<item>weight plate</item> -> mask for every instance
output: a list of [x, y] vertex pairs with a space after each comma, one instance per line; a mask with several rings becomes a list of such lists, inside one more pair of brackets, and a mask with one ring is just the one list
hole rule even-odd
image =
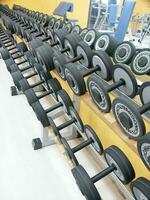
[[113, 69], [113, 64], [111, 59], [106, 52], [99, 50], [98, 51], [94, 51], [93, 53], [92, 62], [92, 66], [95, 67], [99, 67], [99, 70], [95, 73], [98, 75], [103, 79], [107, 81], [111, 80], [112, 79]]
[[23, 55], [25, 51], [26, 53], [28, 50], [28, 49], [25, 43], [23, 42], [21, 42], [17, 44], [16, 47]]
[[132, 60], [132, 59], [136, 52], [136, 48], [135, 48], [134, 44], [130, 43], [132, 42], [126, 41], [124, 43], [123, 41], [120, 45], [119, 43], [114, 53], [113, 59], [115, 63], [119, 63], [130, 64]]
[[139, 177], [139, 178], [132, 182], [130, 188], [131, 186], [131, 189], [135, 199], [138, 200], [149, 200], [150, 198], [150, 181], [147, 179], [143, 177]]
[[67, 64], [65, 66], [65, 76], [68, 83], [68, 84], [74, 93], [79, 96], [84, 94], [86, 91], [86, 87], [84, 79], [82, 75], [78, 69], [76, 68], [75, 64], [71, 63]]
[[39, 101], [36, 101], [36, 102], [31, 105], [31, 106], [37, 117], [37, 118], [41, 123], [43, 127], [47, 127], [50, 126], [50, 123], [46, 113]]
[[59, 52], [53, 52], [55, 53], [51, 56], [53, 56], [52, 60], [53, 58], [54, 67], [56, 70], [59, 76], [64, 80], [66, 80], [65, 71], [65, 66], [66, 60], [64, 56]]
[[68, 114], [70, 114], [70, 107], [73, 107], [73, 104], [71, 99], [67, 93], [64, 89], [62, 89], [57, 92], [57, 96], [58, 102], [60, 102], [62, 105], [63, 111]]
[[61, 50], [64, 48], [64, 44], [63, 40], [64, 42], [64, 37], [68, 34], [66, 30], [61, 29], [54, 32], [54, 41], [57, 42], [58, 42], [57, 48], [60, 50]]
[[75, 39], [74, 38], [72, 35], [73, 34], [67, 34], [67, 36], [65, 36], [64, 41], [64, 45], [65, 49], [68, 49], [67, 54], [70, 58], [74, 58], [76, 55], [76, 50], [75, 52], [77, 44], [78, 42], [80, 42]]
[[2, 46], [0, 49], [0, 58], [3, 58], [1, 59], [6, 60], [10, 58], [11, 57], [9, 51], [8, 50], [3, 48]]
[[88, 31], [88, 30], [89, 29], [85, 28], [80, 32], [80, 37], [81, 35], [82, 39], [84, 39], [84, 37]]
[[94, 75], [91, 75], [87, 80], [87, 84], [88, 90], [92, 99], [96, 105], [101, 111], [105, 112], [109, 112], [111, 108], [111, 101], [106, 88], [100, 80], [98, 76]]
[[82, 41], [83, 42], [79, 42], [77, 45], [76, 50], [77, 56], [82, 56], [83, 58], [79, 60], [80, 64], [81, 64], [86, 67], [89, 68], [91, 68], [92, 63], [91, 65], [91, 63], [93, 54], [91, 49], [86, 43]]
[[149, 74], [150, 72], [150, 49], [146, 49], [146, 48], [142, 50], [137, 52], [137, 53], [133, 58], [131, 65], [131, 68], [134, 73], [138, 75], [140, 75]]
[[101, 200], [100, 194], [98, 192], [94, 184], [91, 180], [91, 179], [88, 174], [85, 170], [81, 165], [79, 165], [77, 166], [71, 170], [74, 177], [76, 181], [76, 183], [78, 186], [83, 196], [88, 200]]
[[36, 56], [36, 48], [38, 48], [38, 47], [43, 45], [43, 44], [42, 40], [37, 38], [38, 39], [35, 39], [29, 42], [28, 45], [31, 52], [36, 59], [37, 54]]
[[49, 36], [49, 40], [50, 44], [53, 44], [54, 42], [54, 35], [52, 34], [54, 34], [53, 30], [52, 30], [49, 28], [48, 27], [46, 31], [48, 36]]
[[21, 89], [20, 84], [20, 80], [24, 78], [24, 77], [20, 71], [17, 71], [11, 74], [13, 81], [15, 85], [20, 92]]
[[115, 168], [114, 173], [123, 184], [127, 184], [131, 182], [135, 177], [135, 173], [134, 169], [132, 165], [123, 151], [116, 146], [113, 145], [109, 147], [104, 151], [104, 156], [106, 161], [109, 166], [112, 166], [112, 164]]
[[53, 29], [55, 31], [62, 28], [63, 27], [63, 23], [61, 19], [58, 19], [55, 23]]
[[68, 143], [66, 139], [64, 138], [61, 139], [61, 140], [67, 154], [69, 158], [74, 164], [75, 165], [79, 165], [78, 161], [76, 157]]
[[71, 23], [69, 21], [66, 25], [65, 23], [64, 29], [67, 30], [68, 33], [70, 33], [73, 27]]
[[47, 90], [50, 90], [48, 82], [51, 78], [52, 80], [52, 77], [50, 73], [48, 72], [46, 72], [42, 70], [38, 73], [40, 73], [41, 80], [45, 81], [44, 82], [43, 84]]
[[106, 33], [102, 33], [104, 34], [101, 34], [95, 43], [94, 49], [97, 50], [101, 50], [107, 52], [109, 56], [112, 56], [113, 55], [115, 50], [117, 46], [117, 42], [114, 37]]
[[56, 78], [50, 78], [52, 79], [48, 80], [47, 84], [48, 84], [50, 91], [52, 91], [52, 94], [57, 101], [58, 101], [57, 94], [58, 91], [61, 90], [62, 90], [62, 88], [59, 82]]
[[14, 64], [14, 60], [12, 58], [8, 58], [10, 59], [5, 60], [5, 63], [8, 71], [11, 72], [10, 66], [13, 64]]
[[81, 28], [79, 25], [76, 25], [72, 28], [71, 33], [75, 33], [73, 32], [80, 34]]
[[73, 117], [75, 119], [75, 123], [74, 123], [79, 130], [79, 131], [83, 133], [84, 131], [84, 126], [82, 121], [79, 115], [75, 109], [74, 107], [70, 106], [69, 109], [69, 113], [72, 119]]
[[87, 31], [83, 39], [83, 41], [87, 43], [90, 47], [92, 47], [95, 41], [97, 32], [95, 31], [97, 30], [91, 29]]
[[137, 145], [138, 152], [143, 162], [149, 171], [150, 171], [150, 133], [147, 133], [146, 135], [142, 137], [138, 140]]
[[28, 82], [25, 78], [23, 78], [18, 81], [19, 87], [18, 89], [24, 93], [26, 90], [30, 89], [30, 86]]
[[50, 21], [49, 22], [48, 27], [52, 29], [53, 29], [56, 19], [57, 18], [52, 17]]
[[42, 65], [45, 72], [49, 72], [54, 69], [53, 56], [52, 58], [53, 53], [53, 49], [47, 44], [44, 44], [44, 45], [37, 48], [35, 50], [39, 63]]
[[92, 146], [95, 150], [96, 151], [101, 155], [103, 152], [103, 147], [101, 142], [99, 138], [93, 129], [90, 125], [85, 125], [84, 127], [84, 131], [87, 138], [88, 139], [92, 138], [93, 141], [91, 145], [92, 145]]
[[143, 105], [149, 103], [150, 101], [150, 94], [149, 96], [150, 92], [150, 82], [145, 82], [140, 86], [139, 91], [139, 93], [140, 99]]
[[136, 96], [138, 89], [138, 87], [135, 76], [133, 74], [128, 68], [125, 64], [117, 64], [114, 66], [113, 81], [115, 83], [119, 81], [119, 80], [123, 80], [125, 84], [124, 85], [119, 87], [118, 89], [128, 96], [128, 97], [132, 98]]
[[131, 100], [126, 98], [120, 97], [113, 101], [112, 106], [113, 113], [115, 117], [115, 118], [119, 125], [122, 129], [123, 131], [129, 138], [137, 140], [139, 138], [145, 134], [145, 125], [141, 115], [139, 112], [139, 107]]
[[30, 105], [31, 105], [37, 101], [38, 101], [38, 98], [35, 93], [33, 89], [31, 88], [29, 89], [24, 91], [24, 93], [26, 97], [29, 104]]

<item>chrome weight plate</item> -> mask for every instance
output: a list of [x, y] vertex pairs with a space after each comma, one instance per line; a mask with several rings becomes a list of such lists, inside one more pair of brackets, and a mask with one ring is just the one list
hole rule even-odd
[[139, 138], [145, 134], [145, 125], [142, 117], [139, 111], [138, 112], [139, 107], [131, 100], [124, 97], [120, 97], [116, 99], [115, 99], [112, 104], [112, 110], [116, 120], [123, 131], [129, 138], [137, 140]]
[[131, 68], [134, 73], [138, 75], [140, 75], [149, 74], [150, 72], [150, 49], [143, 49], [139, 51], [138, 51], [136, 55], [134, 56], [131, 64]]

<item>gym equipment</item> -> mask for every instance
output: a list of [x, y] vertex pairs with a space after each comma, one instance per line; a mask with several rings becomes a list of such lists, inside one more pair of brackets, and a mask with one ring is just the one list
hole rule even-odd
[[103, 112], [110, 112], [111, 106], [111, 99], [109, 95], [109, 93], [116, 89], [118, 89], [124, 94], [131, 98], [135, 97], [138, 91], [138, 86], [136, 80], [136, 79], [125, 64], [116, 64], [115, 66], [114, 64], [113, 77], [113, 83], [109, 85], [107, 83], [106, 85], [102, 83], [98, 76], [94, 75], [89, 77], [87, 81], [88, 90], [94, 102], [99, 109]]
[[140, 157], [145, 165], [150, 172], [150, 133], [147, 133], [147, 134], [141, 137], [137, 142], [137, 146], [138, 152], [140, 156]]
[[81, 73], [73, 63], [67, 64], [65, 66], [65, 77], [70, 87], [75, 94], [79, 96], [79, 95], [83, 95], [86, 91], [86, 85], [84, 79], [84, 77], [86, 77], [93, 73], [97, 73], [101, 78], [108, 81], [112, 79], [113, 68], [114, 68], [113, 64], [110, 57], [108, 56], [106, 52], [100, 50], [98, 51], [93, 52], [92, 59], [92, 68]]
[[[9, 49], [3, 48], [4, 47], [0, 48], [0, 55], [3, 60], [6, 60], [12, 57], [14, 60], [20, 58], [24, 56], [24, 54], [23, 53], [27, 51], [28, 51], [28, 50], [24, 42], [21, 42], [17, 44], [15, 48], [18, 50], [11, 52], [9, 52]], [[15, 56], [16, 53], [20, 53], [20, 55], [17, 55]]]
[[141, 115], [148, 111], [150, 108], [150, 104], [149, 93], [146, 92], [148, 92], [150, 87], [150, 83], [148, 82], [144, 82], [146, 83], [143, 83], [139, 90], [140, 97], [142, 102], [144, 103], [143, 106], [140, 107], [135, 103], [129, 99], [124, 97], [120, 97], [114, 100], [112, 104], [112, 107], [113, 113], [119, 125], [122, 129], [125, 134], [130, 138], [137, 140], [138, 139], [145, 134], [145, 126], [144, 121]]
[[139, 178], [132, 182], [130, 186], [134, 197], [137, 200], [149, 200], [150, 198], [150, 181], [147, 179], [143, 177], [139, 177]]
[[37, 118], [41, 123], [43, 127], [47, 127], [51, 126], [54, 127], [52, 123], [52, 120], [49, 116], [48, 118], [48, 113], [49, 113], [61, 107], [62, 107], [64, 112], [69, 114], [70, 112], [69, 107], [74, 105], [73, 104], [72, 101], [69, 96], [66, 92], [66, 91], [62, 89], [58, 91], [56, 95], [57, 95], [58, 103], [57, 103], [49, 108], [45, 110], [44, 109], [39, 101], [37, 101], [31, 105], [31, 106], [35, 113], [37, 117]]
[[85, 137], [88, 139], [84, 139], [84, 141], [78, 145], [72, 148], [70, 146], [67, 141], [63, 136], [61, 140], [61, 141], [64, 146], [65, 149], [67, 154], [72, 161], [75, 165], [79, 165], [79, 163], [75, 155], [75, 153], [79, 152], [79, 151], [88, 146], [91, 145], [94, 149], [96, 151], [101, 155], [103, 152], [103, 147], [100, 140], [99, 139], [95, 132], [92, 128], [92, 127], [88, 125], [84, 125], [84, 129]]
[[125, 41], [123, 42], [116, 47], [113, 57], [114, 62], [117, 63], [130, 64], [134, 55], [136, 54], [136, 49], [133, 43], [132, 43], [128, 41]]
[[[34, 88], [38, 86], [43, 85], [47, 88], [48, 91], [49, 89], [48, 80], [52, 78], [52, 76], [51, 75], [47, 73], [42, 70], [40, 65], [36, 65], [36, 70], [38, 67], [38, 72], [32, 73], [34, 74], [29, 75], [26, 77], [18, 77], [21, 79], [19, 79], [17, 87], [20, 92], [21, 90], [24, 94], [24, 91], [30, 89], [30, 88]], [[36, 75], [39, 75], [40, 76], [40, 80], [34, 84], [30, 85], [27, 80], [28, 79]]]
[[78, 55], [73, 58], [69, 60], [68, 61], [64, 59], [63, 55], [55, 53], [53, 56], [53, 60], [54, 62], [55, 68], [58, 74], [61, 78], [65, 80], [66, 79], [65, 74], [65, 65], [69, 63], [73, 63], [78, 62], [82, 65], [87, 68], [91, 68], [91, 62], [93, 53], [90, 47], [83, 41], [79, 42], [76, 46], [76, 55]]
[[108, 165], [108, 167], [96, 175], [91, 178], [83, 167], [80, 165], [77, 166], [71, 170], [73, 175], [80, 190], [83, 195], [88, 200], [100, 200], [102, 199], [96, 188], [94, 184], [101, 179], [113, 172], [116, 176], [123, 184], [127, 184], [131, 182], [135, 177], [135, 172], [130, 162], [124, 153], [116, 146], [113, 145], [104, 150], [104, 155], [105, 159]]
[[[90, 30], [86, 30], [85, 36], [83, 38], [84, 43], [85, 41], [93, 50], [94, 46], [95, 42], [96, 42], [100, 35], [100, 33], [94, 29], [88, 29]], [[82, 31], [82, 35], [83, 37], [83, 33]]]
[[150, 74], [150, 49], [146, 48], [144, 49], [139, 50], [133, 58], [131, 64], [131, 68], [134, 73], [138, 75]]
[[28, 101], [29, 105], [31, 105], [35, 102], [51, 94], [55, 97], [56, 101], [57, 99], [57, 92], [62, 89], [61, 85], [60, 84], [56, 78], [51, 78], [53, 79], [49, 79], [47, 82], [48, 85], [50, 89], [49, 90], [45, 92], [40, 95], [37, 96], [35, 92], [32, 88], [29, 89], [24, 91], [24, 93]]
[[68, 113], [71, 118], [71, 119], [58, 126], [56, 126], [56, 125], [52, 118], [49, 118], [49, 122], [51, 127], [52, 128], [54, 133], [58, 138], [61, 143], [61, 139], [62, 137], [60, 133], [61, 130], [73, 124], [74, 124], [77, 129], [79, 132], [83, 132], [84, 130], [83, 122], [82, 121], [79, 115], [75, 109], [75, 108], [71, 106], [66, 108], [68, 108]]

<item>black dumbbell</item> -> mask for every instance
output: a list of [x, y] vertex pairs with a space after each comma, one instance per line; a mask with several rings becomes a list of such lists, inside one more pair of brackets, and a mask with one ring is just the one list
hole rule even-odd
[[[93, 49], [94, 48], [94, 45], [97, 40], [99, 38], [99, 36], [101, 36], [101, 33], [94, 29], [88, 29], [88, 30], [87, 29], [84, 29], [84, 32], [81, 33], [82, 35], [83, 36], [84, 33], [86, 34], [84, 35], [83, 40], [85, 42]], [[86, 33], [85, 33], [86, 30]]]
[[66, 91], [62, 89], [63, 90], [59, 90], [56, 95], [57, 95], [58, 103], [55, 104], [49, 108], [45, 110], [44, 109], [39, 101], [37, 101], [31, 105], [37, 117], [37, 118], [41, 123], [43, 127], [46, 127], [53, 126], [52, 122], [51, 121], [53, 120], [48, 117], [48, 113], [49, 113], [57, 109], [62, 108], [65, 113], [69, 113], [70, 110], [69, 109], [70, 106], [74, 106], [73, 105], [72, 101], [69, 96], [66, 92]]
[[100, 51], [100, 50], [96, 52], [93, 52], [92, 63], [92, 68], [88, 70], [88, 69], [84, 72], [83, 73], [80, 69], [79, 71], [75, 65], [75, 64], [70, 63], [70, 64], [65, 65], [65, 76], [68, 83], [73, 92], [77, 95], [83, 95], [86, 91], [86, 84], [84, 80], [84, 78], [92, 74], [92, 73], [96, 73], [103, 79], [108, 81], [112, 79], [113, 69], [114, 67], [112, 62], [110, 58], [105, 51]]
[[112, 107], [113, 113], [118, 123], [123, 131], [128, 137], [136, 140], [138, 139], [145, 134], [145, 126], [144, 121], [141, 115], [150, 110], [150, 99], [149, 95], [150, 87], [150, 82], [146, 82], [144, 83], [143, 83], [139, 90], [140, 98], [143, 104], [144, 105], [139, 107], [135, 102], [134, 102], [128, 98], [122, 97], [120, 97], [114, 100], [112, 104]]
[[[5, 48], [1, 48], [0, 50], [0, 54], [4, 61], [5, 60], [6, 60], [12, 57], [13, 59], [17, 59], [22, 57], [25, 55], [23, 53], [27, 51], [28, 51], [27, 47], [24, 42], [21, 42], [17, 44], [15, 48], [16, 50], [17, 51], [9, 52], [9, 50]], [[20, 55], [15, 55], [17, 56], [13, 55], [17, 53], [20, 53]]]
[[118, 45], [115, 50], [114, 52], [113, 59], [114, 62], [117, 63], [122, 64], [120, 63], [125, 64], [130, 64], [136, 52], [136, 48], [132, 42], [128, 41], [125, 41], [119, 44]]
[[81, 150], [86, 147], [90, 145], [92, 145], [92, 146], [94, 149], [95, 150], [101, 155], [103, 152], [103, 147], [100, 140], [99, 139], [95, 132], [92, 128], [92, 127], [88, 125], [84, 125], [84, 131], [86, 139], [84, 139], [84, 141], [78, 145], [72, 148], [70, 146], [67, 141], [64, 137], [61, 140], [62, 144], [63, 144], [67, 154], [71, 160], [72, 160], [75, 165], [79, 165], [79, 163], [75, 155], [75, 153], [79, 152]]
[[113, 172], [116, 176], [123, 184], [127, 184], [131, 182], [135, 177], [135, 172], [130, 162], [124, 153], [116, 146], [113, 145], [104, 150], [104, 155], [105, 159], [108, 165], [108, 167], [99, 173], [92, 177], [90, 177], [84, 168], [80, 165], [77, 166], [71, 170], [73, 175], [80, 190], [83, 195], [88, 200], [100, 200], [102, 199], [99, 193], [94, 184], [100, 180]]
[[136, 200], [149, 200], [150, 198], [150, 181], [147, 179], [143, 177], [140, 177], [138, 178], [134, 181], [132, 182], [130, 186], [134, 197], [135, 199]]
[[87, 83], [88, 90], [94, 102], [97, 106], [102, 112], [110, 112], [111, 106], [111, 99], [109, 95], [109, 93], [115, 90], [116, 89], [120, 90], [121, 92], [131, 98], [135, 97], [138, 91], [138, 87], [137, 82], [135, 77], [125, 64], [116, 64], [115, 66], [114, 64], [113, 77], [113, 83], [109, 85], [107, 83], [106, 85], [100, 80], [98, 76], [94, 75], [88, 78]]
[[52, 94], [57, 101], [57, 92], [62, 89], [61, 85], [60, 84], [56, 78], [53, 78], [49, 80], [48, 79], [47, 83], [49, 86], [49, 90], [45, 92], [40, 95], [37, 96], [35, 92], [32, 88], [29, 89], [24, 91], [24, 93], [28, 101], [29, 105], [31, 105], [35, 102], [51, 94], [51, 96]]
[[[22, 91], [24, 94], [24, 91], [29, 90], [27, 89], [38, 87], [36, 86], [44, 85], [48, 91], [49, 89], [48, 80], [52, 78], [51, 74], [49, 72], [49, 74], [43, 71], [43, 68], [42, 70], [40, 65], [37, 65], [36, 67], [38, 66], [39, 70], [38, 68], [39, 72], [37, 72], [39, 73], [35, 72], [25, 77], [22, 77], [22, 79], [20, 74], [19, 78], [21, 78], [17, 83], [17, 85], [16, 85], [19, 91]], [[37, 76], [35, 75], [39, 75], [40, 79], [39, 81], [33, 84], [29, 84], [29, 82], [27, 80], [34, 76]], [[19, 74], [20, 73], [16, 74], [19, 75]]]

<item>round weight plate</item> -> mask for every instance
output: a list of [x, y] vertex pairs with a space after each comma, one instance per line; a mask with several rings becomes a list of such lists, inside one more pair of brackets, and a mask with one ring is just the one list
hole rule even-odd
[[23, 54], [23, 53], [28, 51], [28, 49], [25, 43], [23, 42], [21, 42], [17, 44], [16, 47], [19, 51]]
[[87, 125], [84, 126], [84, 131], [87, 138], [89, 138], [87, 139], [92, 138], [93, 141], [91, 145], [92, 145], [92, 146], [95, 150], [96, 151], [101, 155], [103, 152], [103, 147], [101, 142], [97, 135], [91, 126]]
[[91, 48], [84, 42], [83, 41], [78, 43], [76, 48], [77, 56], [81, 56], [83, 57], [80, 61], [79, 59], [80, 64], [81, 64], [86, 67], [89, 68], [91, 68], [92, 55], [93, 55]]
[[111, 80], [112, 78], [113, 68], [113, 64], [111, 60], [111, 59], [106, 52], [100, 50], [98, 51], [94, 51], [92, 59], [92, 66], [95, 67], [99, 67], [99, 71], [96, 72], [96, 74], [100, 76], [103, 79], [107, 81]]
[[96, 30], [92, 29], [91, 29], [87, 31], [83, 39], [83, 41], [87, 43], [91, 48], [94, 43], [96, 38]]
[[45, 111], [39, 101], [36, 101], [36, 102], [31, 105], [31, 106], [37, 117], [37, 118], [41, 123], [43, 127], [47, 127], [50, 126], [50, 123]]
[[107, 90], [103, 84], [100, 80], [98, 76], [94, 75], [93, 75], [88, 78], [87, 83], [88, 90], [92, 99], [96, 105], [101, 111], [105, 112], [109, 112], [111, 108], [111, 101], [109, 96], [107, 92]]
[[73, 105], [72, 101], [67, 93], [64, 89], [62, 89], [58, 91], [57, 94], [58, 101], [62, 103], [62, 107], [64, 112], [68, 114], [70, 114], [70, 110], [69, 107], [73, 107]]
[[52, 56], [53, 54], [53, 50], [48, 44], [44, 44], [44, 45], [37, 48], [35, 50], [39, 63], [43, 66], [44, 71], [48, 72], [54, 69], [54, 65]]
[[79, 132], [84, 132], [84, 128], [83, 123], [79, 115], [75, 109], [73, 109], [75, 108], [71, 106], [70, 108], [69, 106], [69, 113], [72, 119], [73, 117], [75, 119], [75, 123], [76, 127], [81, 131]]
[[24, 78], [24, 77], [20, 71], [17, 71], [11, 74], [13, 81], [15, 85], [19, 91], [21, 90], [20, 86], [19, 81]]
[[143, 105], [149, 103], [150, 101], [150, 94], [149, 96], [150, 92], [150, 82], [145, 82], [140, 86], [139, 91], [140, 99]]
[[150, 72], [150, 49], [145, 49], [141, 50], [138, 52], [137, 53], [133, 58], [131, 65], [131, 68], [134, 73], [138, 75], [149, 74]]
[[96, 50], [101, 50], [107, 52], [109, 56], [112, 56], [113, 55], [115, 50], [117, 46], [117, 42], [114, 37], [106, 33], [102, 33], [104, 34], [101, 34], [97, 40], [96, 40], [94, 48]]
[[138, 110], [139, 110], [139, 108], [132, 100], [125, 98], [121, 97], [116, 99], [115, 99], [112, 104], [112, 108], [113, 112], [114, 115], [116, 120], [124, 132], [128, 137], [133, 139], [137, 139], [144, 135], [145, 133], [145, 127], [144, 122], [141, 115]]
[[120, 81], [118, 80], [122, 80], [124, 81], [124, 85], [119, 87], [118, 89], [128, 96], [128, 97], [133, 98], [137, 94], [138, 88], [138, 87], [135, 76], [133, 74], [128, 68], [125, 64], [116, 64], [114, 67], [113, 79], [114, 83]]
[[31, 88], [25, 91], [24, 92], [25, 95], [29, 104], [30, 105], [31, 105], [37, 101], [38, 101], [38, 99], [33, 89]]
[[67, 64], [65, 66], [65, 76], [68, 83], [68, 84], [74, 93], [79, 96], [84, 94], [86, 91], [86, 87], [84, 79], [82, 75], [78, 69], [76, 68], [75, 64], [71, 63]]
[[65, 73], [65, 65], [66, 61], [64, 56], [59, 52], [56, 53], [55, 51], [53, 55], [52, 54], [53, 58], [54, 68], [55, 68], [59, 76], [64, 80], [66, 80]]
[[48, 27], [46, 31], [48, 36], [49, 36], [49, 40], [50, 44], [53, 44], [54, 42], [54, 35], [52, 34], [54, 34], [53, 30], [52, 30], [49, 28]]
[[137, 144], [137, 148], [140, 156], [145, 165], [148, 169], [150, 172], [150, 133], [149, 133], [144, 136], [139, 139], [141, 140], [138, 140]]
[[124, 41], [126, 42], [123, 42], [117, 46], [117, 47], [114, 54], [113, 59], [115, 63], [119, 63], [130, 64], [132, 60], [132, 59], [136, 52], [136, 48], [135, 48], [134, 44], [130, 43], [132, 42]]
[[53, 29], [56, 19], [57, 18], [52, 17], [50, 21], [49, 22], [48, 27], [52, 29]]
[[135, 172], [132, 166], [132, 165], [124, 153], [116, 146], [113, 145], [109, 147], [104, 151], [104, 156], [106, 161], [109, 166], [113, 166], [112, 165], [116, 168], [114, 171], [114, 173], [123, 184], [127, 184], [131, 182], [135, 177]]
[[140, 177], [131, 183], [131, 189], [135, 199], [138, 200], [149, 200], [150, 198], [150, 181], [143, 177]]
[[82, 37], [83, 40], [85, 36], [88, 31], [88, 30], [89, 29], [85, 28], [80, 32], [80, 36]]
[[61, 139], [63, 145], [64, 145], [65, 150], [69, 158], [70, 160], [71, 158], [71, 160], [75, 165], [79, 165], [78, 161], [76, 157], [68, 143], [66, 139], [64, 138]]
[[25, 78], [23, 78], [19, 81], [18, 85], [19, 83], [19, 90], [21, 90], [24, 94], [25, 90], [31, 89], [30, 88], [30, 86], [28, 82]]
[[74, 58], [76, 56], [75, 49], [77, 44], [75, 40], [73, 38], [71, 34], [70, 34], [66, 36], [65, 35], [64, 42], [64, 46], [67, 50], [68, 49], [67, 53], [70, 58]]
[[73, 27], [71, 23], [67, 22], [69, 23], [65, 24], [64, 29], [67, 30], [68, 33], [70, 33], [72, 29], [72, 27]]
[[62, 20], [60, 19], [58, 19], [55, 23], [53, 28], [54, 30], [55, 31], [61, 28], [62, 28], [63, 24]]
[[79, 25], [76, 25], [72, 28], [71, 33], [75, 33], [73, 32], [80, 34], [81, 28]]
[[17, 64], [12, 64], [10, 67], [10, 69], [11, 73], [12, 73], [19, 70], [20, 72], [20, 69]]
[[10, 73], [11, 71], [10, 66], [15, 63], [13, 59], [12, 58], [8, 58], [10, 59], [5, 60], [5, 65], [6, 63], [7, 69]]
[[6, 60], [10, 58], [11, 56], [8, 50], [7, 49], [2, 47], [1, 49], [0, 47], [0, 58], [3, 58], [1, 59]]
[[59, 82], [56, 78], [51, 78], [51, 79], [47, 81], [47, 83], [49, 87], [50, 91], [52, 91], [52, 94], [57, 101], [58, 101], [57, 94], [58, 91], [61, 90], [62, 90], [62, 88]]
[[37, 54], [36, 56], [36, 50], [35, 52], [36, 48], [37, 48], [43, 45], [43, 44], [42, 40], [37, 38], [38, 39], [35, 39], [28, 43], [29, 48], [34, 57], [36, 58]]
[[71, 170], [74, 177], [76, 181], [76, 183], [78, 186], [83, 196], [88, 200], [101, 200], [100, 194], [98, 192], [94, 184], [88, 174], [85, 170], [81, 165], [79, 165], [77, 166]]
[[54, 41], [59, 43], [58, 44], [57, 46], [59, 50], [62, 50], [64, 47], [64, 42], [63, 44], [64, 37], [69, 33], [65, 30], [62, 29], [55, 31], [54, 36]]

